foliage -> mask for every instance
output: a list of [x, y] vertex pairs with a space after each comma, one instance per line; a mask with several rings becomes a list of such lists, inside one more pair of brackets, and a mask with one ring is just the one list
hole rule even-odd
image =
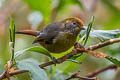
[[13, 46], [12, 46], [14, 49], [15, 41], [15, 25], [13, 20], [10, 16], [10, 41], [13, 42]]
[[24, 53], [28, 51], [35, 52], [46, 55], [50, 57], [51, 57], [51, 56], [47, 50], [45, 48], [37, 46], [33, 46], [35, 47], [31, 47], [23, 50], [18, 51], [15, 53], [15, 57], [17, 57]]
[[120, 35], [120, 31], [118, 30], [95, 30], [91, 31], [90, 37], [93, 38], [97, 38], [101, 41], [105, 41], [111, 39], [118, 38]]
[[38, 66], [40, 64], [35, 61], [31, 59], [28, 59], [26, 60], [17, 61], [17, 65], [19, 69], [29, 70], [30, 75], [32, 79], [33, 80], [48, 80], [47, 75], [43, 69], [39, 69], [41, 68]]
[[113, 63], [120, 67], [120, 61], [119, 61], [115, 58], [109, 56], [105, 58], [107, 59]]
[[93, 15], [88, 25], [88, 27], [86, 31], [86, 35], [85, 33], [86, 36], [84, 42], [84, 46], [86, 44], [91, 30], [92, 28], [93, 23], [94, 19], [94, 17]]
[[105, 26], [107, 26], [111, 29], [116, 28], [114, 27], [120, 26], [119, 22], [120, 24], [120, 12], [117, 7], [112, 3], [114, 2], [107, 0], [101, 0], [105, 5], [105, 7], [107, 7], [109, 11], [110, 14], [111, 12], [113, 16], [112, 17], [108, 22], [108, 23], [103, 26], [106, 28], [108, 28]]
[[[115, 30], [98, 30], [92, 29], [89, 36], [91, 38], [96, 38], [103, 42], [107, 40], [120, 37], [120, 30], [119, 29]], [[81, 34], [81, 36], [85, 36], [84, 35], [86, 31], [82, 31]]]
[[64, 7], [69, 5], [70, 4], [74, 4], [72, 5], [76, 4], [80, 6], [79, 7], [83, 9], [83, 7], [82, 3], [78, 0], [60, 0], [59, 3], [58, 7], [57, 8], [58, 11], [60, 11], [64, 9]]
[[12, 62], [14, 59], [14, 53], [15, 41], [15, 26], [14, 22], [12, 18], [10, 18], [10, 45], [12, 54], [11, 57]]
[[51, 0], [24, 0], [22, 1], [26, 2], [33, 11], [40, 11], [42, 14], [44, 18], [45, 22], [49, 22], [48, 16], [49, 17], [50, 17], [51, 9]]

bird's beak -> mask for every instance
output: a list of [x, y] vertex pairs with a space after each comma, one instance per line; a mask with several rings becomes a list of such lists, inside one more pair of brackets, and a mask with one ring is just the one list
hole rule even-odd
[[83, 26], [82, 25], [81, 30], [86, 30], [85, 26]]

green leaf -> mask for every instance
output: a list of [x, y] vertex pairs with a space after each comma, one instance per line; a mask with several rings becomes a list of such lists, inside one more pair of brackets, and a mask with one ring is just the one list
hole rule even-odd
[[73, 59], [68, 59], [65, 61], [69, 61], [79, 64], [80, 64], [82, 63], [78, 61]]
[[86, 32], [86, 36], [84, 41], [84, 45], [86, 45], [90, 32], [93, 24], [94, 18], [94, 17], [93, 15], [88, 25], [87, 31]]
[[69, 56], [68, 59], [70, 59], [74, 60], [81, 56], [82, 56], [83, 53], [81, 53], [73, 56]]
[[76, 3], [82, 10], [83, 8], [83, 6], [81, 2], [79, 1], [81, 0], [59, 0], [58, 6], [57, 7], [57, 11], [61, 11], [61, 10], [65, 9], [65, 7], [71, 4], [71, 5], [75, 5]]
[[115, 2], [108, 0], [101, 0], [109, 10], [111, 14], [112, 12], [115, 16], [118, 15], [116, 16], [120, 15], [120, 12], [118, 8], [113, 4]]
[[10, 40], [13, 44], [12, 43], [12, 48], [14, 48], [15, 42], [15, 25], [13, 20], [10, 16]]
[[119, 28], [120, 24], [120, 16], [117, 16], [113, 17], [110, 19], [109, 20], [103, 27], [105, 29], [112, 29], [110, 30], [117, 28]]
[[120, 67], [120, 61], [112, 57], [108, 56], [105, 58], [110, 61], [116, 65]]
[[120, 36], [120, 31], [118, 30], [92, 30], [90, 34], [90, 37], [93, 38], [97, 38], [102, 41], [104, 41], [110, 39], [116, 38]]
[[66, 74], [64, 73], [62, 72], [64, 71], [56, 70], [56, 74], [50, 74], [50, 80], [65, 80], [66, 78], [67, 76], [68, 78], [67, 72]]
[[81, 2], [79, 1], [81, 0], [66, 0], [66, 3], [76, 4], [79, 5], [80, 8], [83, 9], [83, 6]]
[[[118, 8], [114, 5], [114, 1], [116, 0], [101, 0], [104, 4], [104, 6], [108, 8], [109, 12], [108, 12], [111, 16], [110, 17], [112, 18], [108, 20], [110, 21], [106, 22], [108, 23], [103, 26], [105, 30], [106, 29], [114, 29], [119, 26], [120, 26], [119, 22], [120, 24], [120, 12]], [[111, 15], [111, 14], [112, 14], [113, 15]]]
[[9, 26], [10, 30], [10, 43], [13, 43], [11, 44], [10, 44], [11, 50], [11, 54], [12, 52], [11, 57], [11, 61], [14, 61], [14, 53], [15, 41], [15, 25], [13, 20], [10, 16], [10, 28]]
[[32, 47], [22, 50], [15, 52], [15, 58], [28, 51], [35, 52], [46, 55], [50, 57], [51, 57], [50, 53], [44, 48], [39, 46], [35, 46], [33, 47]]
[[24, 0], [22, 1], [26, 2], [33, 11], [40, 11], [41, 12], [43, 16], [45, 21], [48, 22], [49, 20], [51, 9], [51, 0]]
[[30, 75], [32, 79], [33, 80], [48, 80], [46, 72], [37, 65], [39, 65], [35, 60], [31, 59], [27, 59], [25, 60], [17, 61], [17, 67], [20, 69], [29, 70]]
[[[120, 37], [120, 30], [116, 29], [118, 30], [98, 30], [92, 29], [89, 35], [89, 37], [94, 38], [96, 38], [100, 40], [101, 41], [105, 41], [111, 39]], [[86, 32], [85, 30], [83, 31], [81, 31], [80, 36], [84, 36]]]

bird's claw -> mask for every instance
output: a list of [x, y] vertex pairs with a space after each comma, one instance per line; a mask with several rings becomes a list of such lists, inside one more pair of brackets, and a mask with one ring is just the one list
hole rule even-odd
[[57, 62], [56, 58], [52, 56], [51, 57], [51, 58], [55, 66], [56, 66]]

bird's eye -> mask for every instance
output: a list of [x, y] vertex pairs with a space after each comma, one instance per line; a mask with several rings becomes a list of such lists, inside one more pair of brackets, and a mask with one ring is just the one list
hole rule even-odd
[[75, 25], [78, 23], [74, 22], [71, 24]]

